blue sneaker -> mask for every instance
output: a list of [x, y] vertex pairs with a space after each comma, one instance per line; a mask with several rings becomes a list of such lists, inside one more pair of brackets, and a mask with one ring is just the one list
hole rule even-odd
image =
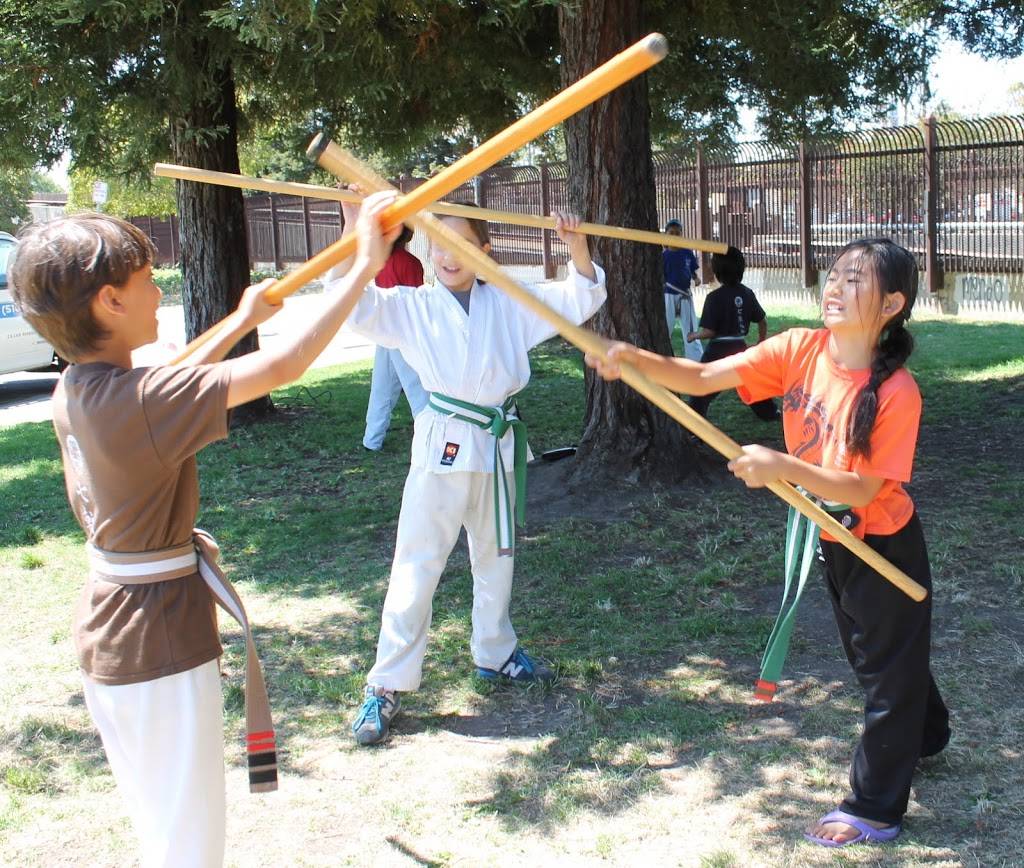
[[505, 663], [497, 670], [477, 666], [477, 676], [489, 680], [506, 680], [518, 683], [547, 682], [552, 681], [554, 674], [551, 669], [539, 660], [535, 660], [518, 646]]
[[364, 691], [364, 701], [352, 725], [352, 731], [357, 743], [364, 746], [381, 743], [387, 738], [391, 721], [400, 708], [398, 692], [367, 684]]

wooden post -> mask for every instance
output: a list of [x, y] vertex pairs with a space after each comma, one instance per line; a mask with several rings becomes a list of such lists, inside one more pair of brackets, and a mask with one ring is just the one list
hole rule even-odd
[[488, 199], [487, 195], [488, 173], [479, 174], [474, 181], [474, 198], [477, 205], [481, 208], [486, 208]]
[[935, 126], [936, 122], [934, 114], [924, 120], [925, 204], [925, 283], [928, 293], [939, 293], [943, 286], [943, 277], [938, 255], [938, 208], [937, 198], [938, 184], [937, 141]]
[[303, 196], [301, 200], [303, 212], [304, 238], [304, 243], [305, 257], [308, 261], [313, 255], [311, 233], [311, 227], [309, 207], [309, 200]]
[[[710, 240], [711, 236], [709, 205], [709, 189], [707, 168], [702, 144], [698, 143], [696, 147], [697, 202], [696, 221], [697, 234], [699, 238]], [[700, 257], [702, 283], [707, 283], [712, 273], [710, 255], [707, 251], [702, 251]]]
[[272, 257], [275, 270], [281, 270], [283, 266], [281, 261], [277, 231], [278, 227], [276, 209], [275, 194], [270, 194], [271, 241]]
[[[154, 175], [211, 184], [258, 190], [292, 196], [309, 197], [331, 201], [356, 203], [362, 201], [362, 197], [356, 193], [331, 187], [254, 178], [232, 173], [216, 172], [189, 167], [158, 163], [154, 168]], [[728, 244], [694, 237], [670, 236], [660, 231], [641, 230], [586, 222], [582, 222], [577, 229], [581, 233], [656, 245], [723, 253], [727, 250]], [[556, 218], [539, 214], [497, 210], [444, 202], [432, 202], [425, 209], [433, 213], [536, 228], [556, 229]], [[408, 189], [416, 189], [418, 179], [409, 179]], [[246, 201], [264, 201], [258, 197]], [[250, 212], [247, 204], [247, 219]]]
[[800, 246], [799, 261], [804, 288], [816, 288], [818, 283], [817, 273], [813, 263], [812, 250], [811, 217], [812, 213], [811, 198], [810, 160], [805, 141], [800, 141], [798, 148], [798, 170], [799, 188], [798, 217]]
[[[542, 241], [542, 262], [545, 280], [552, 280], [556, 275], [556, 270], [552, 259], [551, 240], [551, 231], [547, 229], [541, 229]], [[550, 201], [550, 176], [547, 164], [541, 164], [540, 169], [540, 209], [542, 216], [547, 216], [551, 212]]]

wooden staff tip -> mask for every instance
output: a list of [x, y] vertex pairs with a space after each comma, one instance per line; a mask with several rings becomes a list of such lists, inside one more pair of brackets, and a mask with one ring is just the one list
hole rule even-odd
[[666, 37], [659, 33], [651, 33], [643, 41], [646, 50], [651, 54], [660, 60], [667, 56], [668, 50], [668, 42]]
[[307, 157], [314, 163], [318, 162], [320, 156], [331, 142], [331, 139], [324, 130], [316, 135], [307, 148], [306, 153]]

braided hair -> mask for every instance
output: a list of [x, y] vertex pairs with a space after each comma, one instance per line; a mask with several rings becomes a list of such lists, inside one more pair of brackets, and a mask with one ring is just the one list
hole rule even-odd
[[878, 347], [872, 359], [869, 379], [857, 396], [847, 433], [847, 447], [851, 453], [870, 457], [870, 439], [877, 413], [879, 388], [895, 371], [904, 366], [914, 347], [913, 338], [905, 326], [915, 302], [918, 288], [918, 271], [915, 259], [906, 249], [887, 238], [868, 238], [851, 242], [840, 251], [835, 261], [850, 251], [861, 251], [863, 259], [872, 269], [883, 297], [893, 293], [902, 293], [906, 300], [902, 309], [886, 322], [882, 330]]

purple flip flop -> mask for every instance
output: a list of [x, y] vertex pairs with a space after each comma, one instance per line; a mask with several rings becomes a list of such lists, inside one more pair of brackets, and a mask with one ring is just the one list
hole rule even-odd
[[850, 840], [840, 842], [804, 833], [804, 837], [809, 841], [822, 846], [835, 848], [860, 843], [881, 843], [893, 841], [901, 833], [901, 823], [882, 829], [875, 828], [861, 819], [841, 810], [835, 810], [823, 816], [819, 821], [820, 824], [835, 822], [844, 823], [856, 829], [859, 834]]

